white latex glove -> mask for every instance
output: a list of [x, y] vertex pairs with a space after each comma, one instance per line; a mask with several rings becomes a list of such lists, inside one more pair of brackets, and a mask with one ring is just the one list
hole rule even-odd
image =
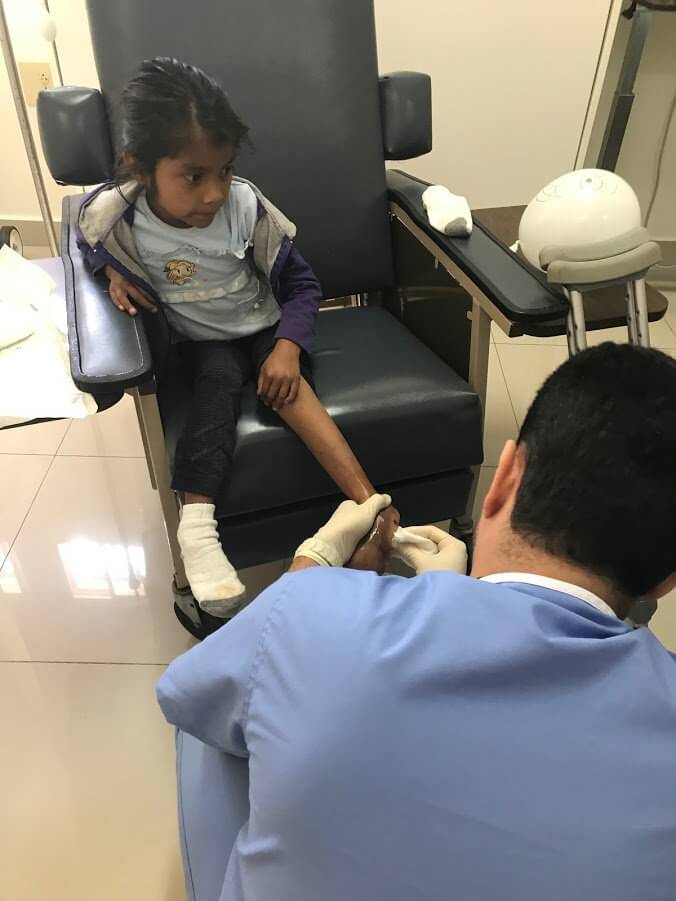
[[343, 566], [352, 556], [360, 540], [373, 528], [376, 518], [381, 511], [391, 505], [391, 496], [376, 494], [360, 505], [351, 500], [341, 503], [326, 524], [312, 537], [303, 542], [297, 550], [294, 557], [305, 557], [313, 560], [321, 566]]
[[397, 545], [395, 553], [398, 558], [402, 560], [418, 574], [433, 571], [449, 571], [465, 575], [467, 568], [467, 549], [463, 542], [437, 527], [429, 526], [408, 527], [405, 531], [433, 542], [435, 547], [433, 551], [420, 544], [403, 542]]

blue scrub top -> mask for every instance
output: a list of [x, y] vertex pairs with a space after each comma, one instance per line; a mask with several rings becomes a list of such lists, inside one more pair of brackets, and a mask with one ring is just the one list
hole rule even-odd
[[527, 584], [493, 584], [442, 572], [406, 579], [344, 570], [314, 569], [283, 577], [219, 632], [173, 662], [158, 684], [158, 698], [168, 720], [206, 743], [249, 760], [251, 812], [229, 859], [222, 901], [637, 901], [673, 901], [676, 897], [676, 661], [647, 629], [634, 630], [571, 595]]

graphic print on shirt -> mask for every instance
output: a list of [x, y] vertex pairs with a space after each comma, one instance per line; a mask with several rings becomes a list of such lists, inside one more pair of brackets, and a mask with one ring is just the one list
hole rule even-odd
[[150, 251], [141, 244], [141, 251], [145, 265], [164, 302], [173, 306], [180, 304], [213, 301], [243, 313], [257, 312], [261, 304], [254, 309], [254, 304], [264, 300], [267, 292], [265, 280], [257, 271], [246, 248], [240, 251], [224, 250], [217, 252], [207, 252], [188, 242], [159, 253]]
[[183, 259], [169, 259], [164, 266], [164, 270], [168, 282], [173, 285], [181, 285], [185, 284], [191, 280], [196, 271], [196, 263]]

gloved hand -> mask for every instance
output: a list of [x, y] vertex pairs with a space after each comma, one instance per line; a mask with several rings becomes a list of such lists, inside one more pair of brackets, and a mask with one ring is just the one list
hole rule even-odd
[[416, 574], [433, 571], [449, 571], [465, 575], [467, 568], [467, 549], [463, 542], [437, 527], [429, 526], [407, 527], [406, 532], [411, 532], [418, 536], [432, 541], [436, 547], [432, 550], [419, 544], [409, 543], [402, 541], [397, 544], [394, 551], [395, 555], [414, 570]]
[[327, 523], [312, 537], [303, 542], [297, 550], [293, 558], [304, 557], [312, 559], [321, 566], [343, 566], [352, 556], [360, 540], [373, 528], [376, 518], [381, 511], [391, 505], [391, 496], [376, 494], [360, 505], [352, 501], [346, 501], [340, 504]]

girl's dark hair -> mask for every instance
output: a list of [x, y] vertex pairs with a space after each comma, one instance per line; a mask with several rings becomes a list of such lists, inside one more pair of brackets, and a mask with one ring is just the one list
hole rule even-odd
[[113, 178], [120, 184], [139, 173], [151, 179], [160, 158], [174, 157], [194, 138], [196, 131], [202, 130], [214, 144], [232, 144], [237, 150], [248, 135], [248, 128], [235, 113], [225, 92], [216, 81], [201, 70], [172, 58], [160, 57], [144, 61], [123, 92], [121, 98], [122, 128], [121, 155]]

